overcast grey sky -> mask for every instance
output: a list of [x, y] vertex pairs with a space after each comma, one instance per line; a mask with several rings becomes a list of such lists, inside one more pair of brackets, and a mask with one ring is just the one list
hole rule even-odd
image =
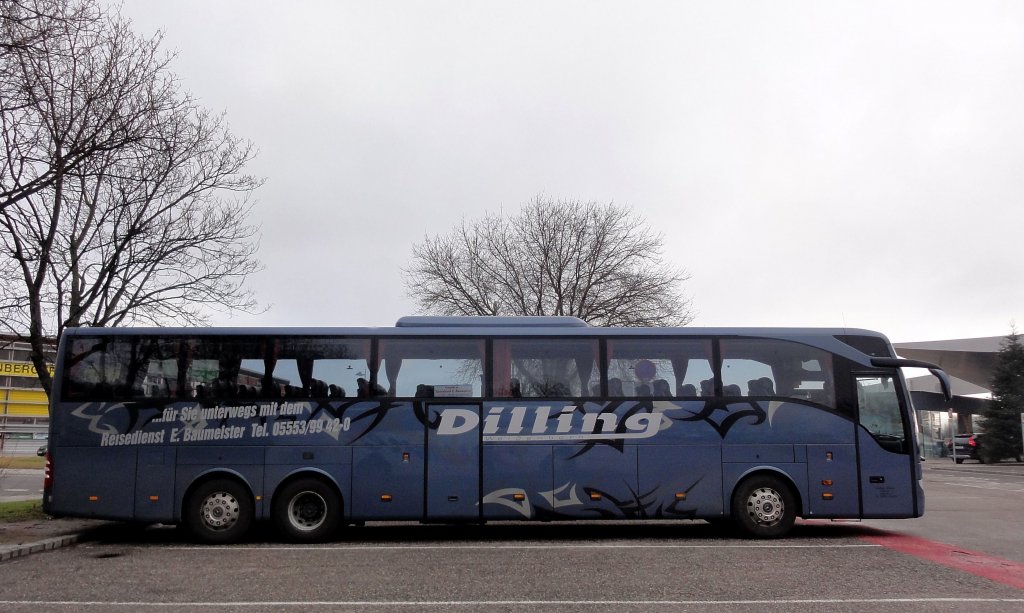
[[685, 287], [699, 313], [695, 325], [849, 326], [878, 329], [898, 341], [1004, 335], [1012, 318], [1024, 325], [1024, 246], [1024, 3], [1018, 2], [453, 2], [125, 0], [122, 10], [143, 34], [162, 29], [183, 85], [208, 108], [226, 111], [235, 134], [255, 141], [262, 152], [250, 170], [268, 179], [256, 196], [265, 271], [250, 279], [260, 301], [272, 308], [260, 316], [217, 317], [223, 325], [389, 325], [414, 309], [404, 290], [399, 269], [409, 262], [412, 244], [486, 211], [514, 210], [535, 195], [629, 204], [666, 238], [666, 258], [692, 273]]

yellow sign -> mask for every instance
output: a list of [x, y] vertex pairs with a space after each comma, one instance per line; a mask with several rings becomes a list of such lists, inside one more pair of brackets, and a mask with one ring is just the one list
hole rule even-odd
[[0, 390], [0, 414], [12, 416], [46, 416], [48, 412], [48, 397], [42, 389], [29, 390], [25, 389], [13, 389], [11, 390]]
[[[0, 361], [0, 376], [29, 377], [37, 377], [37, 372], [34, 366], [31, 362]], [[54, 367], [49, 364], [48, 369], [52, 376], [54, 372]]]

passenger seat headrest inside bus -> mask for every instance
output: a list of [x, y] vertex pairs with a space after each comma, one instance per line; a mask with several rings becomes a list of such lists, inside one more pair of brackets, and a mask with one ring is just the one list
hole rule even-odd
[[608, 382], [609, 392], [609, 396], [624, 396], [623, 388], [621, 379], [617, 378], [609, 378]]
[[661, 397], [671, 397], [672, 393], [668, 381], [664, 379], [658, 379], [653, 381], [653, 395]]
[[701, 397], [707, 397], [714, 396], [714, 379], [708, 379], [700, 381], [701, 393]]

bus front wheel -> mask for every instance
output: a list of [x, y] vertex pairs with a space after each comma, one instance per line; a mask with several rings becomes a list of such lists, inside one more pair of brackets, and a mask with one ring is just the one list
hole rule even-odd
[[301, 478], [284, 485], [275, 497], [272, 512], [273, 519], [280, 533], [289, 540], [297, 542], [319, 542], [327, 539], [338, 529], [341, 513], [341, 503], [340, 498], [331, 486], [322, 480], [313, 478]]
[[228, 479], [214, 479], [200, 484], [190, 495], [185, 506], [185, 523], [194, 536], [203, 541], [211, 543], [225, 543], [237, 541], [247, 532], [252, 523], [254, 513], [253, 504], [246, 488], [236, 481]]
[[734, 522], [744, 535], [757, 538], [777, 538], [785, 535], [794, 523], [796, 515], [796, 500], [790, 487], [782, 479], [769, 475], [756, 475], [743, 481], [735, 490], [732, 499], [732, 514]]

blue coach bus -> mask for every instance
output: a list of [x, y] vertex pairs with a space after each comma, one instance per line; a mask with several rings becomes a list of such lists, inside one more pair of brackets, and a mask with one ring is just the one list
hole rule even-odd
[[887, 338], [872, 331], [844, 329], [597, 328], [567, 317], [405, 317], [394, 328], [260, 329], [69, 329], [62, 336], [56, 365], [44, 509], [54, 515], [185, 524], [199, 540], [235, 542], [258, 520], [271, 520], [289, 540], [309, 543], [330, 538], [342, 525], [367, 521], [484, 522], [495, 520], [690, 519], [733, 522], [746, 536], [784, 536], [797, 518], [896, 518], [921, 516], [924, 508], [916, 422], [900, 367], [929, 367], [949, 391], [945, 374], [934, 365], [897, 358]]

